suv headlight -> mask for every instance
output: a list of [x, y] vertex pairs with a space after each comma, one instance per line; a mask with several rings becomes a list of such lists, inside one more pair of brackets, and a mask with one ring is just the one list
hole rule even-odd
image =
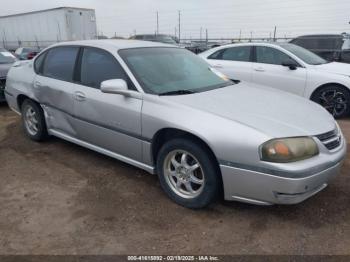
[[261, 146], [261, 160], [271, 162], [284, 163], [293, 162], [310, 158], [314, 156], [319, 154], [319, 150], [317, 145], [315, 141], [310, 137], [295, 137], [297, 138], [274, 139], [269, 141], [265, 143]]

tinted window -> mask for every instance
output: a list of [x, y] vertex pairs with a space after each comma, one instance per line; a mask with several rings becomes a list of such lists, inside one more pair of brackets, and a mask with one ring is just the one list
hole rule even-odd
[[77, 56], [79, 48], [77, 47], [58, 47], [48, 51], [48, 54], [46, 55], [45, 64], [43, 68], [43, 75], [49, 77], [66, 81], [72, 81], [74, 72], [75, 63]]
[[314, 36], [312, 37], [298, 38], [292, 41], [292, 43], [296, 44], [303, 47], [307, 49], [316, 50], [339, 50], [343, 44], [344, 41], [342, 37], [336, 36], [329, 36], [325, 37], [319, 36]]
[[257, 46], [256, 49], [256, 59], [258, 63], [273, 64], [278, 65], [282, 65], [282, 63], [291, 59], [288, 55], [274, 48], [261, 46]]
[[213, 54], [208, 58], [210, 59], [216, 59], [223, 60], [236, 61], [249, 62], [250, 60], [251, 47], [249, 46], [243, 46], [239, 47], [234, 47], [221, 50], [218, 51]]
[[43, 63], [45, 59], [46, 53], [45, 53], [43, 54], [42, 54], [38, 57], [36, 59], [34, 63], [34, 68], [36, 73], [38, 74], [42, 74], [43, 68]]
[[128, 84], [131, 88], [131, 84], [123, 69], [113, 56], [107, 52], [99, 49], [93, 48], [85, 48], [83, 54], [81, 64], [81, 75], [80, 80], [82, 84], [88, 86], [96, 88], [100, 88], [100, 83], [106, 80], [117, 79], [124, 79]]

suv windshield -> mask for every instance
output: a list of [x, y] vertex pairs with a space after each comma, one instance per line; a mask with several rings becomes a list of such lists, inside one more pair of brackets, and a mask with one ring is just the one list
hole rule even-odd
[[14, 63], [16, 59], [15, 58], [11, 53], [4, 49], [0, 49], [0, 64], [7, 64]]
[[142, 86], [146, 93], [157, 94], [186, 94], [206, 91], [234, 84], [230, 80], [226, 79], [218, 73], [214, 72], [205, 61], [188, 51], [183, 49], [177, 48], [155, 47], [157, 48], [146, 48], [128, 49], [120, 50], [119, 53]]
[[306, 63], [312, 65], [318, 65], [322, 64], [329, 63], [329, 62], [317, 55], [306, 49], [296, 45], [292, 44], [280, 44], [281, 47], [292, 53], [296, 56], [302, 60]]

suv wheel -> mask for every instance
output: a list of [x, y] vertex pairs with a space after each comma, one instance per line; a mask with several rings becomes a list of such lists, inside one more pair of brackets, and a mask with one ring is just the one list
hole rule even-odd
[[336, 118], [341, 118], [347, 116], [350, 112], [350, 91], [345, 88], [341, 86], [335, 85], [330, 85], [322, 88], [315, 92], [312, 97], [311, 100], [321, 105], [328, 111]]
[[21, 107], [22, 119], [25, 132], [29, 138], [35, 141], [41, 141], [46, 139], [48, 135], [43, 111], [39, 104], [29, 99], [26, 99], [23, 103]]
[[221, 184], [221, 181], [217, 166], [204, 147], [190, 140], [182, 139], [175, 139], [168, 142], [160, 149], [157, 160], [157, 171], [160, 182], [163, 189], [172, 200], [181, 205], [190, 208], [202, 208], [210, 204], [215, 201], [218, 195]]

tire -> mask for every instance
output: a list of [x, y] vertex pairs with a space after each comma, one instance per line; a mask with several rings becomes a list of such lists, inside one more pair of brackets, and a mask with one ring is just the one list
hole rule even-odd
[[342, 86], [338, 85], [328, 85], [323, 87], [318, 90], [312, 95], [311, 100], [321, 105], [336, 118], [342, 118], [348, 116], [350, 113], [350, 91], [346, 88]]
[[28, 99], [26, 99], [23, 103], [21, 107], [22, 119], [24, 130], [27, 136], [31, 139], [35, 141], [43, 141], [48, 138], [48, 136], [46, 124], [43, 110], [40, 105], [32, 100]]
[[215, 201], [219, 195], [222, 183], [218, 167], [205, 147], [188, 139], [182, 139], [180, 138], [169, 141], [163, 145], [158, 154], [157, 159], [157, 172], [161, 186], [166, 193], [172, 200], [178, 204], [188, 208], [199, 209], [207, 206]]

